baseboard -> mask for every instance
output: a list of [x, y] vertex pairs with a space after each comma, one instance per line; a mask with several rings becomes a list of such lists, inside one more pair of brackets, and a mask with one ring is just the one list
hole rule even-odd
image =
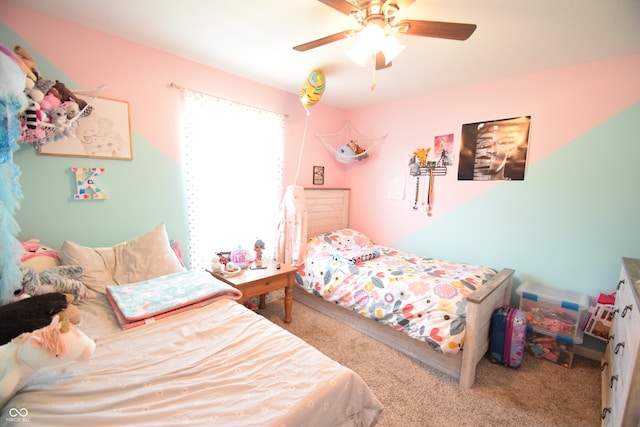
[[574, 354], [579, 355], [586, 358], [594, 360], [599, 361], [604, 357], [604, 353], [597, 350], [591, 349], [580, 345], [576, 345], [574, 349]]

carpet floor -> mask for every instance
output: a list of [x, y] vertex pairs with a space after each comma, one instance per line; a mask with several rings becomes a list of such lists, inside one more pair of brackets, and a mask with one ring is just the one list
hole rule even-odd
[[520, 369], [512, 369], [483, 360], [478, 365], [476, 382], [470, 389], [461, 388], [454, 379], [414, 360], [320, 313], [294, 301], [292, 324], [283, 324], [284, 309], [282, 299], [268, 303], [259, 313], [318, 349], [328, 356], [359, 374], [373, 391], [385, 407], [378, 425], [382, 427], [469, 426], [534, 426], [538, 427], [553, 426], [600, 426], [600, 363], [575, 355], [572, 368], [565, 368], [527, 354]]

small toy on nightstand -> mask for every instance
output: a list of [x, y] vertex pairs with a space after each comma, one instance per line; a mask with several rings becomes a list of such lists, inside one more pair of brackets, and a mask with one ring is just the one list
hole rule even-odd
[[222, 270], [222, 264], [220, 255], [214, 254], [211, 261], [211, 266], [212, 272], [221, 272]]
[[262, 253], [265, 247], [265, 243], [262, 240], [258, 239], [254, 244], [254, 251], [256, 252], [255, 261], [255, 266], [261, 266], [262, 264]]

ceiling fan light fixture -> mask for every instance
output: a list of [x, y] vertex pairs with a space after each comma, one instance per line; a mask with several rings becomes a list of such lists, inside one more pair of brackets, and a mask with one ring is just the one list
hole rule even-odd
[[361, 51], [365, 52], [369, 55], [374, 54], [379, 51], [385, 40], [385, 33], [383, 29], [376, 24], [370, 24], [363, 29], [358, 37], [357, 43], [360, 43], [360, 47]]
[[385, 57], [386, 66], [399, 54], [404, 50], [406, 46], [400, 43], [396, 38], [391, 35], [385, 37], [383, 46], [382, 51]]
[[351, 49], [347, 50], [346, 54], [349, 59], [350, 59], [358, 65], [362, 67], [366, 66], [365, 65], [366, 55], [362, 54], [358, 49], [357, 50], [355, 44]]
[[352, 48], [347, 51], [347, 56], [356, 63], [364, 68], [366, 58], [370, 57], [383, 49], [386, 43], [386, 36], [384, 30], [379, 26], [375, 24], [369, 24], [363, 28], [361, 32], [358, 35], [355, 43]]
[[[400, 43], [396, 38], [391, 35], [386, 35], [381, 29], [382, 39], [376, 35], [372, 40], [362, 36], [365, 34], [359, 34], [354, 46], [346, 52], [347, 56], [359, 66], [364, 67], [367, 59], [373, 57], [380, 51], [384, 54], [386, 66], [392, 61], [404, 50], [406, 46]], [[375, 26], [368, 27], [380, 27]]]

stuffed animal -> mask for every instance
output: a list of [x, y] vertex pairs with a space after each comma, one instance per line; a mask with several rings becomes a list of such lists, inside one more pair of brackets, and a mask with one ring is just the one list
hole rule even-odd
[[65, 108], [61, 106], [57, 106], [49, 111], [49, 119], [51, 124], [58, 126], [65, 126], [67, 122], [67, 116]]
[[61, 106], [58, 106], [49, 111], [49, 119], [50, 123], [56, 127], [56, 131], [57, 133], [66, 137], [70, 137], [73, 136], [73, 128], [72, 123], [70, 123], [67, 117], [67, 112], [65, 108]]
[[77, 303], [80, 299], [87, 298], [95, 298], [95, 293], [85, 286], [80, 280], [84, 272], [82, 267], [77, 265], [64, 265], [53, 267], [38, 273], [34, 268], [21, 264], [20, 269], [23, 275], [22, 284], [22, 289], [27, 295], [34, 296], [54, 292], [58, 292], [73, 295], [73, 303]]
[[65, 84], [57, 80], [56, 81], [55, 85], [51, 88], [49, 92], [55, 95], [61, 102], [65, 102], [71, 100], [77, 103], [81, 111], [87, 106], [87, 102], [73, 94], [73, 92], [67, 88]]
[[53, 317], [65, 310], [71, 323], [76, 325], [80, 323], [80, 313], [78, 308], [70, 303], [74, 297], [57, 292], [35, 296], [10, 303], [0, 307], [0, 345], [6, 344], [14, 338], [23, 333], [31, 332], [50, 324]]
[[33, 58], [26, 49], [21, 46], [17, 45], [14, 47], [14, 51], [16, 54], [22, 61], [33, 73], [36, 77], [36, 80], [40, 79], [41, 75], [36, 66], [35, 60]]
[[29, 333], [23, 334], [6, 344], [0, 346], [0, 407], [4, 406], [14, 394], [28, 384], [40, 368], [60, 365], [74, 361], [89, 359], [95, 350], [95, 342], [71, 324], [64, 315], [60, 321], [60, 315], [55, 315], [48, 326]]
[[40, 103], [40, 109], [48, 113], [49, 112], [55, 108], [60, 106], [61, 105], [61, 101], [55, 96], [53, 94], [49, 93], [50, 94], [45, 95], [41, 102]]
[[24, 92], [27, 96], [29, 104], [23, 113], [25, 124], [28, 129], [36, 129], [39, 118], [38, 116], [41, 112], [40, 104], [44, 97], [45, 92], [42, 91], [37, 87], [35, 82], [28, 77], [25, 81], [25, 87]]
[[30, 240], [23, 241], [22, 244], [24, 251], [20, 260], [22, 264], [27, 265], [34, 268], [38, 271], [42, 271], [59, 265], [60, 263], [58, 251], [42, 244], [39, 239], [28, 239]]
[[[38, 121], [52, 123], [56, 128], [56, 132], [61, 136], [69, 137], [73, 136], [73, 128], [68, 125], [67, 121], [81, 113], [89, 114], [90, 110], [87, 106], [87, 102], [78, 97], [61, 82], [43, 78], [36, 66], [35, 60], [23, 46], [15, 45], [14, 52], [27, 69], [33, 71], [26, 80], [25, 91], [30, 101], [29, 106], [21, 117], [25, 123], [23, 138], [27, 140], [41, 140], [48, 136], [46, 132], [38, 125]], [[64, 111], [64, 122], [62, 119], [61, 110], [55, 110], [61, 107]]]
[[416, 157], [419, 167], [426, 167], [427, 165], [427, 157], [429, 153], [430, 149], [430, 148], [420, 148], [413, 153]]
[[[369, 156], [366, 154], [366, 150], [357, 144], [357, 142], [353, 140], [351, 140], [347, 145], [355, 154], [356, 155], [361, 155], [358, 159], [360, 161], [365, 159]], [[365, 153], [362, 156], [361, 154]]]
[[74, 101], [72, 99], [61, 104], [62, 107], [66, 109], [67, 118], [70, 120], [77, 116], [80, 113], [80, 109], [78, 104]]
[[60, 265], [59, 252], [43, 244], [37, 239], [30, 239], [22, 242], [24, 251], [20, 259], [21, 263], [20, 270], [22, 274], [21, 288], [16, 294], [14, 300], [25, 297], [54, 292], [60, 292], [73, 295], [75, 303], [84, 298], [93, 298], [97, 295], [82, 283], [83, 270], [81, 266], [73, 265]]

